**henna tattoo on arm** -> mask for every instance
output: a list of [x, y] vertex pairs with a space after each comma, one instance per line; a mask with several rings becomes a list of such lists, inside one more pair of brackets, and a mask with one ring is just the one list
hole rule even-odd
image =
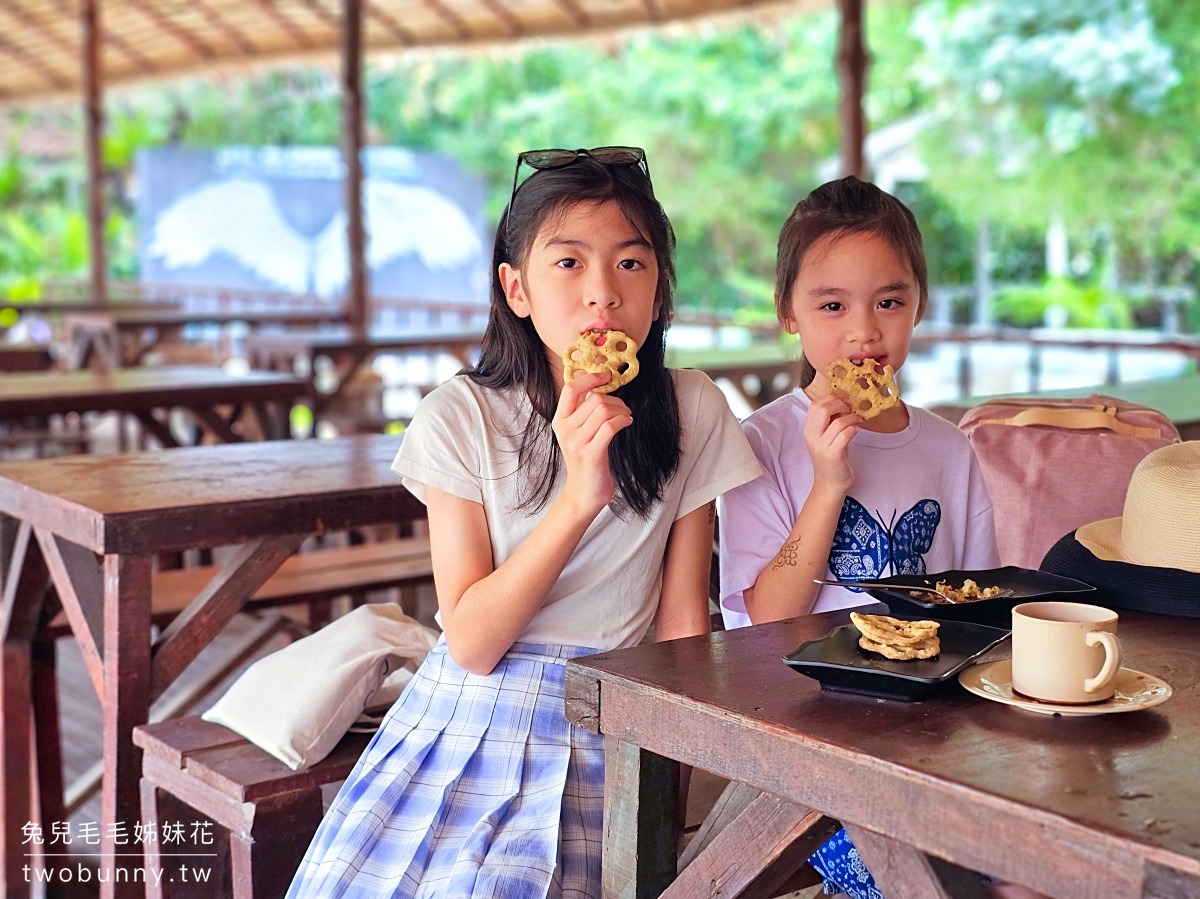
[[776, 558], [776, 562], [772, 568], [773, 571], [784, 567], [785, 565], [795, 567], [798, 563], [797, 559], [798, 551], [801, 542], [799, 537], [784, 543]]
[[717, 512], [715, 499], [708, 504], [708, 522], [710, 525], [715, 523]]

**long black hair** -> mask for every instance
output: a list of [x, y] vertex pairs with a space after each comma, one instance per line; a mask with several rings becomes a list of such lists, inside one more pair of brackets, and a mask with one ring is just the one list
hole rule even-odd
[[[859, 233], [872, 233], [883, 239], [900, 259], [908, 262], [919, 287], [918, 318], [924, 313], [928, 300], [928, 275], [920, 231], [914, 216], [902, 202], [871, 183], [848, 176], [822, 185], [797, 204], [781, 231], [778, 243], [775, 296], [779, 321], [784, 323], [793, 316], [793, 290], [806, 252], [817, 242], [828, 235], [837, 237]], [[807, 357], [802, 356], [799, 385], [806, 388], [816, 375]]]
[[635, 165], [607, 166], [585, 156], [567, 166], [537, 171], [522, 184], [501, 219], [493, 251], [490, 314], [478, 364], [465, 374], [480, 386], [492, 388], [523, 387], [532, 407], [528, 421], [520, 422], [519, 476], [523, 478], [519, 508], [537, 510], [548, 502], [560, 469], [561, 453], [550, 426], [559, 400], [547, 351], [530, 318], [519, 318], [509, 307], [498, 272], [504, 262], [522, 271], [537, 236], [545, 223], [582, 203], [616, 202], [627, 220], [652, 247], [658, 263], [657, 315], [638, 353], [639, 375], [614, 393], [629, 406], [634, 422], [616, 434], [609, 448], [609, 465], [617, 490], [611, 507], [619, 516], [627, 508], [644, 519], [660, 499], [680, 460], [681, 428], [673, 380], [665, 364], [665, 332], [670, 323], [675, 282], [673, 230], [643, 171]]

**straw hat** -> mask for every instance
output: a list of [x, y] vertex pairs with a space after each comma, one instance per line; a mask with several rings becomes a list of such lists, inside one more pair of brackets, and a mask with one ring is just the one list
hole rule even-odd
[[1200, 442], [1194, 441], [1160, 448], [1143, 459], [1133, 473], [1121, 517], [1088, 524], [1059, 540], [1049, 551], [1040, 566], [1042, 570], [1078, 579], [1095, 587], [1094, 602], [1119, 609], [1200, 619]]
[[1189, 441], [1160, 448], [1146, 456], [1134, 471], [1127, 491], [1122, 517], [1098, 521], [1079, 528], [1075, 534], [1076, 541], [1101, 560], [1158, 568], [1176, 569], [1196, 574], [1200, 572], [1200, 441]]

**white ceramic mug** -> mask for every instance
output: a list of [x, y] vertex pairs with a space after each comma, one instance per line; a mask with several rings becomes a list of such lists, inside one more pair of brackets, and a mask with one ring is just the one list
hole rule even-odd
[[1030, 602], [1012, 608], [1012, 688], [1020, 694], [1043, 701], [1076, 704], [1100, 702], [1111, 698], [1114, 692], [1114, 680], [1121, 664], [1121, 648], [1116, 635], [1118, 616], [1111, 610], [1093, 605], [1064, 602]]

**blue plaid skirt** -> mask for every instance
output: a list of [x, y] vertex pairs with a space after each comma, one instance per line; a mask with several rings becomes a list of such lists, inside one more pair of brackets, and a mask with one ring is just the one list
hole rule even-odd
[[600, 896], [604, 772], [603, 738], [571, 725], [564, 716], [564, 662], [595, 651], [587, 648], [516, 643], [488, 676], [473, 675], [454, 663], [442, 641], [431, 652], [366, 749], [323, 820], [287, 894], [290, 899], [335, 899], [355, 897], [499, 897], [506, 899], [596, 899]]

